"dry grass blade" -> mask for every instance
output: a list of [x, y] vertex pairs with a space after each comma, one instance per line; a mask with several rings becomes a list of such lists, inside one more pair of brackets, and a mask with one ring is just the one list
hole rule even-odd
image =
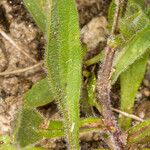
[[19, 74], [26, 72], [30, 70], [32, 70], [39, 67], [43, 65], [43, 62], [39, 62], [41, 63], [38, 63], [32, 66], [21, 69], [16, 70], [12, 71], [8, 71], [2, 72], [1, 71], [0, 76], [7, 76]]
[[114, 108], [112, 108], [113, 111], [125, 116], [129, 118], [133, 119], [137, 121], [141, 122], [145, 121], [143, 119], [135, 115], [124, 112]]
[[14, 40], [1, 29], [0, 30], [0, 34], [8, 41], [20, 52], [25, 55], [25, 56], [31, 60], [33, 61], [31, 62], [37, 63], [37, 61], [25, 52], [25, 50], [21, 48], [21, 47], [16, 44]]

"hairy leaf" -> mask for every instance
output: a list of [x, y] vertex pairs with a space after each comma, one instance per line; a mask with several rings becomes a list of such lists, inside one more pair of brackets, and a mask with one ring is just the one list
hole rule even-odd
[[81, 76], [81, 61], [82, 53], [81, 55], [80, 37], [77, 12], [74, 0], [66, 0], [52, 1], [48, 0], [51, 9], [49, 11], [47, 29], [47, 41], [46, 60], [46, 64], [48, 76], [49, 84], [53, 92], [58, 103], [62, 113], [65, 120], [65, 134], [67, 138], [69, 145], [70, 149], [79, 149], [79, 100], [80, 96]]
[[20, 116], [21, 117], [16, 127], [15, 134], [15, 139], [19, 145], [20, 147], [24, 147], [30, 144], [32, 144], [43, 138], [43, 136], [42, 136], [37, 132], [43, 120], [36, 111], [36, 110], [24, 108], [21, 113]]
[[131, 65], [137, 60], [141, 58], [148, 49], [150, 46], [150, 25], [149, 23], [146, 27], [138, 32], [133, 39], [130, 40], [122, 50], [117, 57], [114, 63], [115, 72], [113, 73], [112, 78], [112, 83], [116, 83], [115, 82], [121, 73], [128, 69], [130, 65]]
[[142, 0], [131, 0], [133, 1], [139, 5], [142, 9], [145, 9], [146, 7], [146, 2]]
[[124, 39], [124, 40], [128, 40], [133, 37], [134, 39], [134, 36], [136, 33], [137, 32], [143, 28], [148, 24], [149, 24], [149, 18], [144, 14], [142, 10], [139, 10], [134, 13], [129, 12], [132, 14], [128, 16], [128, 15], [121, 19], [120, 26], [120, 31]]
[[[63, 121], [55, 120], [51, 120], [50, 119], [48, 128], [44, 129], [41, 129], [37, 131], [38, 133], [44, 137], [49, 138], [64, 137], [65, 133], [64, 132], [64, 125]], [[80, 134], [87, 132], [91, 132], [99, 130], [103, 130], [104, 128], [102, 121], [102, 119], [100, 118], [88, 117], [90, 118], [81, 119], [80, 122]]]
[[[42, 129], [37, 130], [37, 133], [42, 136], [46, 138], [53, 138], [64, 137], [65, 133], [64, 132], [64, 122], [59, 120], [50, 120], [49, 123], [48, 127], [44, 129], [40, 128]], [[87, 118], [83, 119], [80, 120], [80, 133], [82, 133], [86, 131], [90, 131], [91, 130], [92, 132], [95, 128], [97, 131], [96, 127], [100, 129], [100, 128], [103, 129], [103, 127], [104, 127], [101, 119], [100, 118], [96, 118], [92, 117], [91, 118]], [[87, 130], [88, 128], [89, 130]]]
[[145, 142], [150, 141], [150, 120], [147, 120], [143, 122], [138, 124], [138, 125], [133, 126], [133, 127], [128, 130], [128, 136], [127, 140], [128, 144], [138, 143], [146, 141], [144, 142], [147, 143]]
[[55, 130], [46, 130], [48, 129], [43, 130], [45, 129], [41, 130], [41, 129], [37, 131], [38, 133], [39, 134], [44, 137], [47, 138], [51, 139], [52, 138], [57, 138], [64, 137], [65, 133], [64, 134], [64, 130], [60, 129], [62, 130], [57, 129]]
[[25, 5], [32, 16], [39, 27], [43, 32], [46, 32], [46, 16], [44, 10], [46, 6], [46, 0], [23, 0]]
[[81, 127], [87, 126], [92, 124], [92, 123], [94, 124], [99, 123], [102, 127], [103, 125], [102, 120], [103, 119], [99, 118], [94, 117], [96, 118], [92, 117], [88, 117], [90, 118], [81, 119], [80, 126]]
[[[121, 104], [120, 108], [121, 110], [126, 112], [130, 114], [132, 111], [133, 110], [135, 97], [139, 87], [144, 77], [145, 72], [146, 68], [146, 65], [149, 58], [149, 52], [147, 52], [143, 57], [138, 60], [128, 68], [125, 72], [121, 74], [120, 78], [121, 84]], [[130, 127], [131, 123], [131, 118], [127, 118], [123, 116], [120, 119], [120, 124], [123, 129], [126, 130]]]
[[[115, 37], [115, 42], [118, 46], [118, 54], [116, 54], [116, 57], [114, 63], [115, 72], [113, 73], [112, 80], [112, 84], [114, 84], [117, 79], [122, 72], [123, 72], [132, 64], [143, 55], [144, 55], [145, 51], [149, 48], [149, 44], [147, 44], [144, 45], [145, 38], [147, 41], [147, 43], [149, 43], [149, 37], [148, 40], [147, 38], [149, 33], [149, 25], [150, 21], [147, 15], [142, 9], [138, 1], [137, 3], [136, 0], [129, 0], [127, 6], [125, 15], [120, 19], [120, 34]], [[113, 0], [109, 10], [109, 15], [110, 21], [112, 17], [114, 12], [114, 2]], [[138, 47], [138, 44], [142, 46]], [[148, 33], [148, 34], [146, 33], [147, 31]]]
[[28, 107], [34, 108], [45, 105], [53, 101], [54, 100], [52, 94], [52, 93], [49, 88], [48, 81], [46, 78], [44, 79], [43, 79], [39, 81], [34, 85], [33, 86], [25, 95], [24, 98], [24, 105], [26, 105]]

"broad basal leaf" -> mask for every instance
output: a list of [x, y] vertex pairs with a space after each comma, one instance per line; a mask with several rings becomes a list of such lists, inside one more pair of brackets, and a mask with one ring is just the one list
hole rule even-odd
[[37, 131], [38, 131], [41, 124], [43, 120], [36, 111], [37, 110], [27, 109], [29, 108], [24, 108], [21, 113], [20, 117], [21, 117], [16, 127], [15, 134], [15, 141], [17, 141], [17, 145], [18, 143], [20, 147], [24, 147], [30, 144], [32, 144], [43, 138], [44, 137], [40, 135]]
[[50, 10], [49, 11], [47, 29], [47, 41], [46, 60], [46, 64], [48, 76], [49, 84], [58, 103], [62, 113], [65, 120], [65, 134], [67, 138], [69, 145], [70, 149], [74, 149], [79, 150], [79, 100], [80, 96], [81, 76], [81, 57], [82, 57], [80, 44], [78, 18], [74, 0], [63, 0], [55, 1], [48, 0]]
[[44, 79], [43, 79], [39, 81], [34, 85], [33, 86], [25, 95], [24, 98], [24, 104], [25, 106], [33, 108], [33, 109], [37, 107], [45, 105], [53, 101], [54, 100], [53, 97], [52, 93], [49, 88], [48, 81], [46, 78]]

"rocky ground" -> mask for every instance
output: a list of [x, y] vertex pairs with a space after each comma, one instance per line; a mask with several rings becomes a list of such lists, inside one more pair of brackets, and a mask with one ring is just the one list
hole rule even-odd
[[[22, 102], [23, 94], [31, 88], [33, 84], [41, 79], [46, 76], [43, 67], [44, 49], [44, 45], [45, 41], [43, 35], [36, 25], [24, 6], [22, 0], [0, 0], [0, 64], [0, 135], [6, 134], [10, 134], [14, 123], [15, 115], [22, 106]], [[106, 28], [108, 23], [107, 22], [107, 10], [110, 0], [76, 0], [79, 14], [80, 25], [81, 29], [81, 39], [83, 43], [87, 44], [88, 51], [87, 55], [85, 59], [91, 58], [98, 53], [99, 45], [104, 46], [105, 44], [108, 32]], [[146, 74], [142, 84], [136, 97], [136, 101], [135, 114], [143, 118], [150, 118], [150, 63], [149, 61]], [[96, 148], [105, 146], [105, 144], [98, 139], [97, 134], [83, 137], [81, 144], [83, 150], [88, 150]], [[48, 149], [61, 150], [66, 149], [64, 141], [59, 139], [52, 140], [46, 140], [41, 142], [40, 145], [44, 145]], [[114, 98], [114, 104], [119, 103], [119, 95], [115, 93]], [[59, 116], [57, 110], [58, 109], [54, 109], [55, 116]]]

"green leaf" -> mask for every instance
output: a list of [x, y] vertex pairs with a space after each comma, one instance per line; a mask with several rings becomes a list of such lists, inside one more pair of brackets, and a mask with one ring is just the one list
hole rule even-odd
[[48, 81], [46, 78], [44, 79], [43, 79], [39, 81], [35, 84], [33, 86], [25, 95], [24, 98], [24, 102], [25, 106], [27, 106], [33, 108], [45, 105], [53, 101], [54, 100], [52, 94], [52, 93], [49, 88]]
[[[44, 137], [49, 138], [63, 137], [65, 135], [64, 130], [64, 125], [63, 121], [57, 120], [50, 120], [49, 123], [49, 125], [47, 129], [41, 129], [37, 132]], [[102, 122], [102, 119], [100, 118], [88, 117], [90, 118], [81, 119], [80, 122], [80, 134], [87, 132], [91, 132], [99, 130], [103, 130], [104, 128], [104, 126]], [[98, 126], [94, 128], [94, 125], [96, 125]]]
[[47, 41], [46, 60], [46, 64], [48, 76], [49, 84], [51, 88], [59, 105], [59, 107], [63, 115], [65, 124], [65, 134], [69, 144], [69, 148], [79, 150], [79, 103], [81, 83], [81, 63], [82, 55], [80, 41], [80, 34], [79, 29], [77, 12], [74, 0], [66, 0], [52, 1], [48, 0], [50, 9], [49, 11], [47, 29]]
[[96, 77], [94, 73], [92, 73], [91, 77], [89, 79], [88, 86], [87, 84], [88, 94], [88, 103], [92, 106], [96, 105], [95, 104], [95, 100], [96, 90], [95, 86], [96, 84]]
[[[81, 119], [80, 122], [80, 135], [82, 135], [82, 133], [92, 132], [97, 131], [104, 130], [105, 128], [102, 122], [102, 119], [100, 118], [88, 117], [90, 118]], [[45, 137], [48, 138], [64, 137], [65, 133], [64, 132], [64, 126], [62, 121], [56, 120], [58, 121], [54, 120], [51, 120], [49, 123], [49, 125], [47, 129], [43, 130], [39, 130], [39, 133]]]
[[112, 76], [112, 84], [114, 84], [117, 79], [121, 73], [122, 73], [129, 68], [129, 66], [133, 64], [136, 60], [140, 59], [148, 49], [150, 46], [150, 25], [149, 23], [146, 27], [138, 32], [133, 39], [131, 39], [121, 51], [116, 58], [114, 62], [114, 65], [115, 71]]
[[65, 135], [64, 132], [64, 125], [63, 121], [55, 120], [50, 120], [49, 123], [48, 128], [44, 130], [45, 129], [40, 129], [38, 132], [39, 134], [47, 138], [57, 138], [55, 137], [59, 138], [57, 137], [63, 137]]
[[81, 128], [85, 126], [87, 126], [93, 123], [97, 123], [101, 124], [102, 127], [103, 125], [103, 123], [101, 118], [98, 118], [94, 117], [96, 118], [92, 117], [87, 117], [89, 118], [81, 119], [80, 126]]
[[149, 141], [150, 141], [150, 119], [145, 121], [141, 123], [140, 123], [137, 125], [136, 125], [129, 129], [127, 133], [128, 133], [128, 137], [127, 140], [128, 144], [141, 143], [142, 141], [142, 143], [144, 142], [145, 143]]
[[[149, 57], [149, 52], [147, 52], [143, 57], [138, 60], [127, 69], [126, 71], [122, 73], [120, 77], [121, 85], [121, 104], [120, 108], [121, 110], [126, 112], [130, 114], [132, 114], [132, 109], [133, 111], [135, 97], [139, 87], [144, 77], [145, 71], [146, 71], [146, 67]], [[123, 116], [120, 119], [120, 124], [123, 129], [126, 130], [130, 127], [131, 123], [131, 119]]]
[[125, 41], [126, 40], [127, 40], [133, 37], [134, 37], [135, 33], [142, 29], [143, 28], [148, 24], [149, 24], [149, 20], [147, 16], [145, 15], [141, 9], [139, 10], [134, 13], [129, 12], [132, 14], [130, 16], [126, 15], [125, 17], [121, 19], [120, 24], [120, 31]]
[[114, 0], [112, 0], [112, 1], [109, 7], [108, 12], [108, 21], [109, 23], [108, 28], [112, 29], [111, 28], [113, 23], [113, 21], [115, 10], [115, 5]]
[[45, 28], [46, 30], [46, 15], [44, 11], [45, 8], [46, 10], [45, 6], [46, 8], [46, 0], [23, 0], [25, 5], [35, 21], [41, 30], [45, 33], [46, 32]]
[[144, 0], [131, 0], [133, 1], [139, 5], [142, 9], [145, 9], [146, 8], [146, 4]]
[[[123, 72], [138, 59], [143, 55], [148, 48], [150, 44], [146, 44], [144, 46], [144, 39], [146, 39], [147, 39], [147, 43], [149, 42], [149, 37], [148, 40], [147, 37], [149, 33], [150, 21], [146, 14], [143, 12], [141, 6], [138, 4], [133, 0], [129, 0], [128, 3], [126, 10], [125, 16], [120, 19], [120, 34], [115, 37], [115, 41], [118, 46], [118, 53], [116, 56], [114, 63], [114, 68], [117, 70], [113, 73], [112, 80], [112, 84], [114, 84], [117, 79], [122, 72]], [[110, 11], [109, 15], [112, 19], [113, 10], [114, 6], [114, 2], [112, 2], [112, 4], [110, 8]], [[140, 43], [142, 43], [140, 47], [138, 47], [138, 43], [140, 46]], [[148, 34], [146, 33], [148, 30]]]
[[64, 128], [64, 126], [63, 121], [55, 120], [50, 120], [49, 123], [48, 130], [63, 130]]
[[40, 126], [43, 120], [36, 111], [37, 110], [35, 110], [24, 108], [21, 113], [20, 116], [21, 117], [17, 124], [15, 131], [15, 140], [20, 147], [24, 147], [30, 144], [32, 144], [43, 138], [44, 137], [40, 135], [37, 131], [39, 130], [39, 126]]
[[88, 66], [98, 63], [98, 62], [102, 61], [102, 60], [104, 57], [104, 52], [103, 51], [94, 57], [86, 61], [85, 64]]
[[0, 137], [0, 150], [16, 150], [16, 149], [12, 143], [11, 142], [11, 138], [7, 135], [3, 135], [1, 136]]

